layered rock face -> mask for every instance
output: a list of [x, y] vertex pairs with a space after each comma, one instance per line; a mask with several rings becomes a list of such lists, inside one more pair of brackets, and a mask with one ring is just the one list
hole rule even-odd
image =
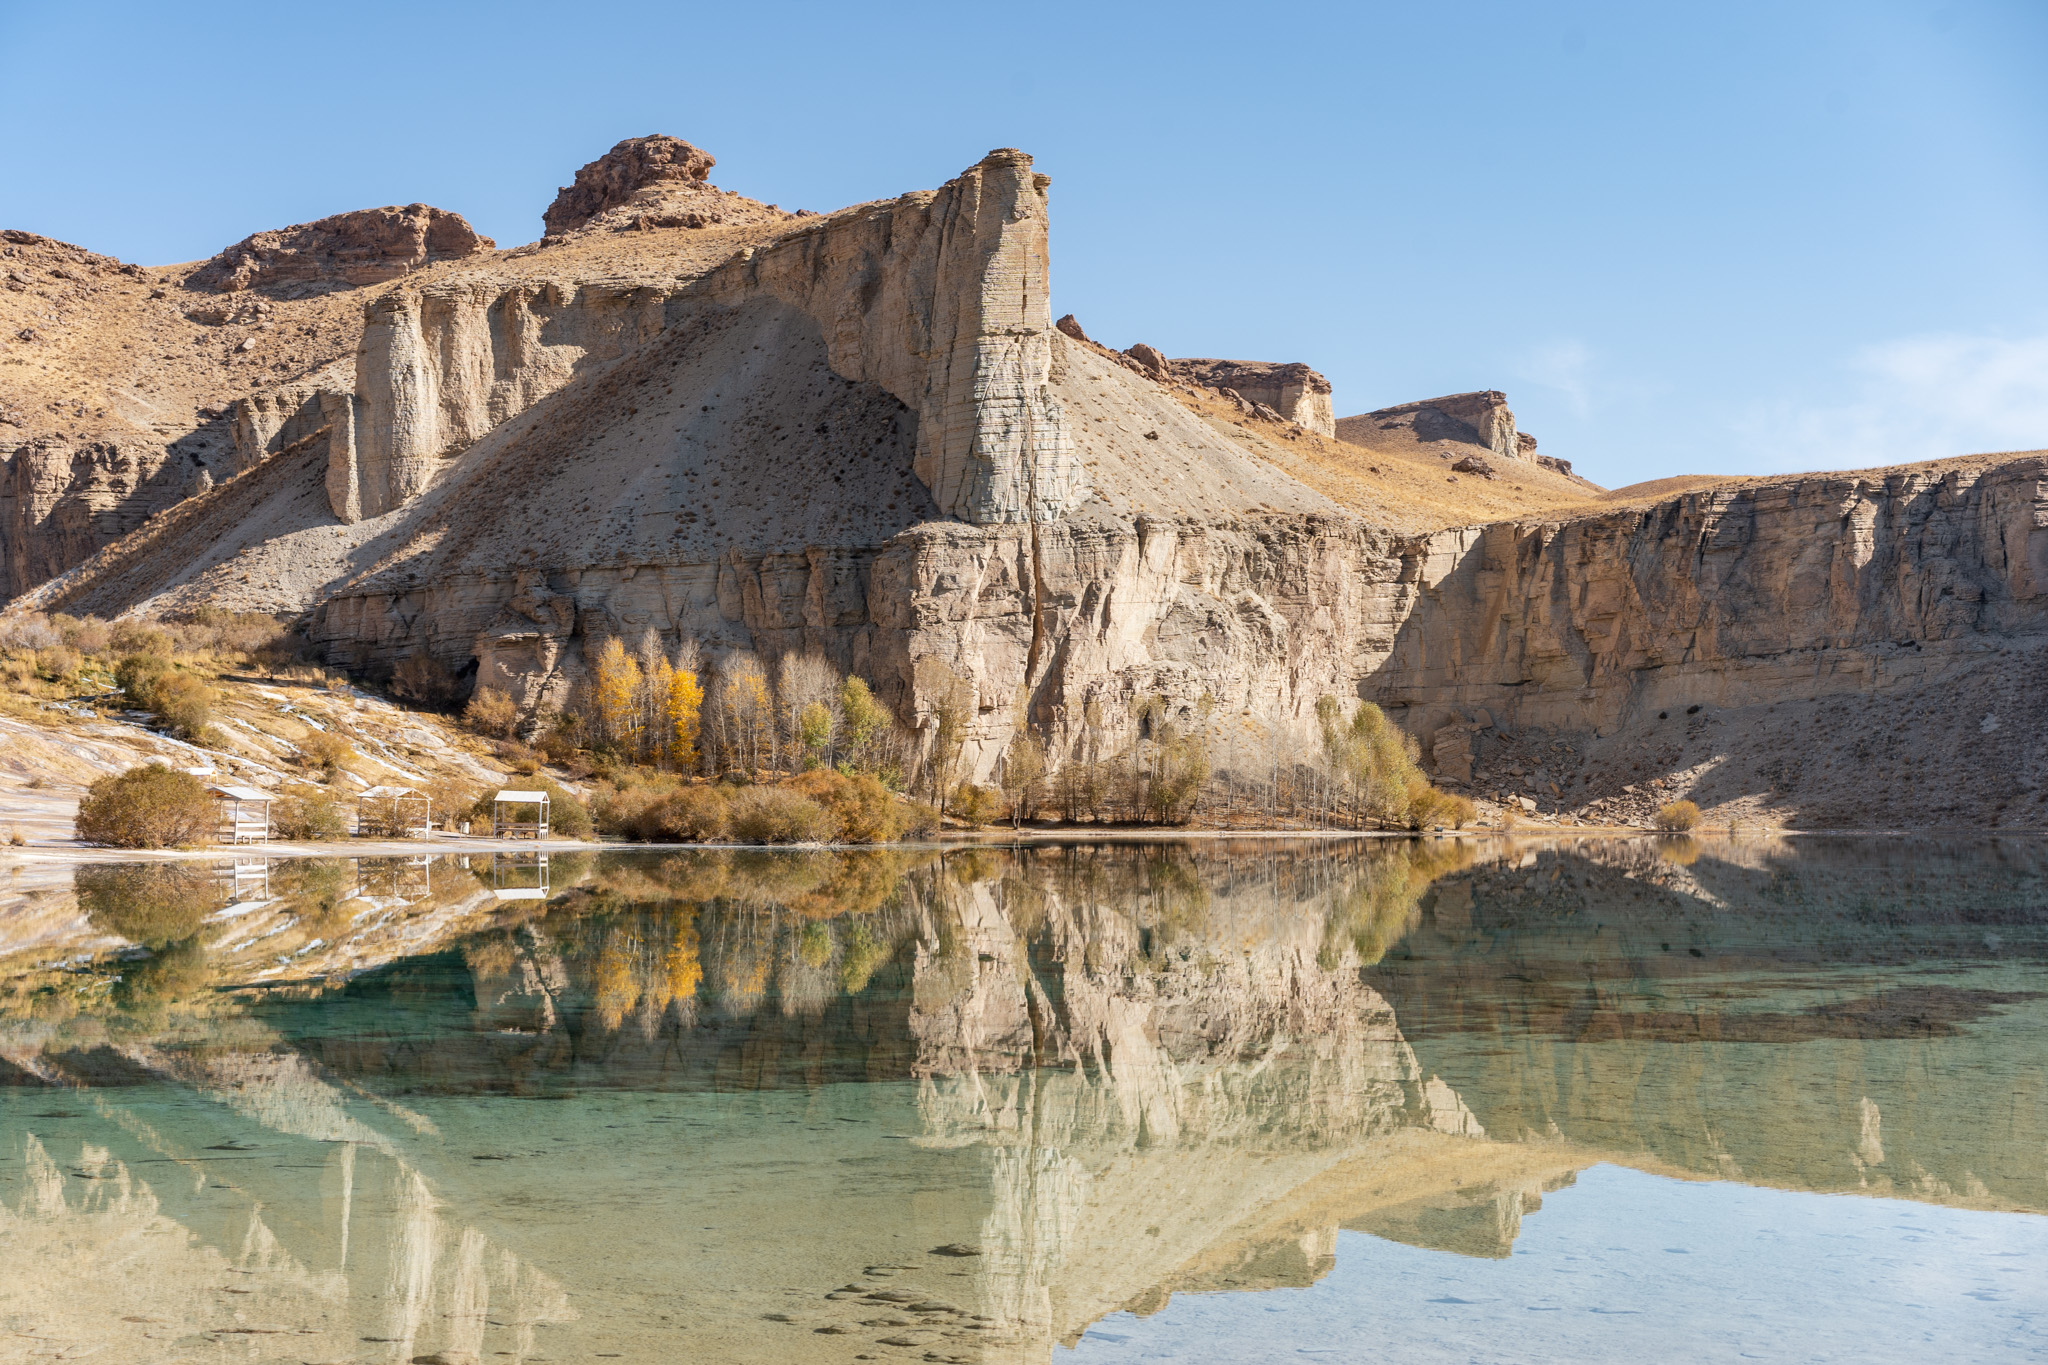
[[461, 215], [422, 204], [351, 211], [305, 224], [252, 234], [203, 264], [186, 280], [190, 288], [220, 292], [328, 283], [349, 286], [369, 285], [395, 279], [435, 261], [457, 260], [490, 253], [495, 243], [475, 232]]
[[1337, 429], [1328, 379], [1305, 364], [1189, 358], [1167, 360], [1168, 371], [1180, 379], [1209, 388], [1234, 392], [1250, 403], [1262, 404], [1275, 410], [1282, 418], [1325, 436], [1336, 437]]
[[[908, 725], [928, 725], [935, 698], [965, 683], [975, 696], [966, 771], [983, 781], [1019, 732], [1037, 731], [1059, 761], [1126, 743], [1135, 699], [1302, 733], [1320, 696], [1370, 697], [1396, 708], [1443, 778], [1491, 789], [1538, 770], [1533, 800], [1564, 810], [1632, 795], [1638, 779], [1735, 782], [1773, 811], [1878, 812], [1840, 796], [1860, 739], [1814, 711], [1819, 758], [1797, 774], [1781, 766], [1773, 708], [1881, 699], [1900, 718], [1966, 696], [1990, 777], [1943, 808], [1958, 818], [2021, 819], [2043, 763], [2007, 739], [2035, 715], [2024, 679], [2042, 630], [2040, 460], [1753, 482], [1632, 509], [1398, 537], [1313, 490], [1285, 445], [1312, 435], [1201, 406], [1234, 378], [1304, 409], [1320, 378], [1305, 367], [1169, 360], [1150, 346], [1110, 353], [1049, 319], [1047, 183], [1021, 151], [998, 150], [943, 187], [816, 218], [615, 237], [597, 231], [648, 192], [701, 192], [699, 152], [678, 143], [617, 148], [557, 206], [579, 224], [550, 246], [389, 286], [366, 302], [356, 354], [237, 405], [231, 421], [238, 478], [174, 509], [29, 599], [32, 606], [104, 613], [212, 602], [301, 614], [335, 661], [376, 674], [421, 651], [536, 708], [567, 702], [587, 652], [609, 635], [697, 641], [715, 662], [731, 650], [814, 651], [867, 676]], [[1531, 483], [1536, 450], [1496, 391], [1397, 406], [1334, 424], [1344, 440], [1422, 450], [1430, 472], [1456, 452]], [[1509, 736], [1536, 730], [1575, 745], [1576, 761], [1527, 762]], [[667, 257], [575, 254], [618, 242], [684, 244]], [[1698, 736], [1660, 732], [1675, 705]]]
[[[2038, 819], [2048, 768], [2039, 691], [2032, 683], [2048, 633], [2048, 460], [2037, 457], [1986, 466], [1803, 477], [1689, 494], [1658, 505], [1553, 525], [1513, 524], [1444, 533], [1405, 548], [1404, 572], [1418, 592], [1368, 687], [1429, 741], [1440, 728], [1485, 732], [1528, 726], [1581, 739], [1577, 753], [1549, 766], [1560, 805], [1624, 797], [1623, 787], [1657, 778], [1663, 793], [1723, 801], [1760, 793], [1823, 823], [2027, 823]], [[1961, 788], [1912, 774], [1931, 753], [1974, 776]]]
[[1379, 432], [1410, 431], [1418, 441], [1475, 445], [1501, 459], [1535, 462], [1536, 439], [1518, 433], [1504, 394], [1498, 391], [1476, 391], [1397, 405], [1336, 422], [1332, 428], [1339, 439], [1362, 445], [1373, 445]]

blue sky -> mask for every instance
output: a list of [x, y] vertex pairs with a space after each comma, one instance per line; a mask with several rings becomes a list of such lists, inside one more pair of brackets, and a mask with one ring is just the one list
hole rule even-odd
[[620, 137], [668, 131], [713, 152], [718, 184], [785, 206], [824, 209], [939, 183], [997, 145], [1023, 146], [1053, 178], [1055, 304], [1111, 345], [1146, 340], [1171, 354], [1309, 361], [1331, 377], [1340, 414], [1461, 389], [1500, 387], [1543, 446], [1608, 486], [1671, 474], [1849, 467], [2048, 443], [2048, 5], [2033, 3], [1401, 4], [1254, 6], [687, 5], [101, 5], [0, 0], [7, 111], [0, 143], [0, 221], [149, 264], [202, 257], [254, 230], [368, 205], [421, 200], [461, 212], [505, 246], [533, 239], [553, 190]]

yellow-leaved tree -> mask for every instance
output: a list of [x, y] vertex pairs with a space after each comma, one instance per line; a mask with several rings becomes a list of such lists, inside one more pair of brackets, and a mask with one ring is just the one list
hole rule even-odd
[[686, 773], [694, 772], [699, 764], [698, 747], [704, 692], [695, 671], [687, 666], [672, 669], [667, 694], [668, 751], [670, 760], [678, 771]]
[[637, 704], [642, 675], [638, 663], [627, 652], [618, 638], [614, 636], [605, 639], [591, 673], [590, 685], [591, 705], [599, 744], [629, 757], [637, 750]]
[[643, 723], [641, 735], [641, 759], [658, 767], [668, 760], [673, 747], [668, 714], [674, 687], [675, 671], [665, 657], [657, 653], [646, 671], [643, 687], [644, 703], [640, 708]]

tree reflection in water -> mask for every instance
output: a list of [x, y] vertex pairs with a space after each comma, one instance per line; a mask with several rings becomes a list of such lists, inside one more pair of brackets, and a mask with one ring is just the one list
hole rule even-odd
[[[2036, 975], [2044, 952], [2041, 850], [2019, 846], [1370, 839], [770, 853], [731, 850], [555, 857], [546, 899], [503, 899], [494, 868], [441, 858], [422, 870], [340, 858], [274, 865], [263, 886], [160, 865], [81, 872], [75, 946], [12, 959], [0, 1005], [0, 1075], [89, 1088], [102, 1117], [89, 1142], [130, 1181], [162, 1159], [201, 1173], [224, 1123], [138, 1096], [181, 1095], [263, 1141], [325, 1144], [318, 1213], [283, 1165], [249, 1186], [240, 1216], [267, 1229], [255, 1243], [152, 1175], [152, 1207], [213, 1247], [281, 1247], [268, 1256], [363, 1286], [343, 1261], [368, 1254], [358, 1192], [375, 1184], [391, 1250], [355, 1332], [424, 1347], [439, 1321], [480, 1323], [478, 1297], [539, 1302], [512, 1353], [599, 1290], [641, 1303], [677, 1293], [690, 1266], [692, 1329], [730, 1358], [792, 1358], [759, 1323], [785, 1282], [809, 1284], [806, 1313], [830, 1315], [824, 1292], [899, 1259], [989, 1325], [931, 1338], [986, 1359], [1034, 1359], [1115, 1308], [1155, 1308], [1170, 1293], [1311, 1283], [1328, 1269], [1339, 1226], [1473, 1256], [1503, 1256], [1543, 1197], [1592, 1162], [1990, 1207], [2048, 1206], [2041, 1171], [2013, 1155], [2047, 1146]], [[643, 1212], [630, 1271], [605, 1258], [602, 1228], [572, 1236], [525, 1204], [604, 1207], [625, 1187]], [[56, 1152], [49, 1121], [13, 1105], [15, 1155]], [[852, 1326], [802, 1354], [833, 1360], [876, 1345]], [[88, 1181], [58, 1179], [52, 1217], [82, 1214]], [[790, 1250], [771, 1272], [753, 1258], [762, 1243]], [[485, 1350], [475, 1332], [439, 1344]], [[957, 1267], [926, 1250], [967, 1249]]]

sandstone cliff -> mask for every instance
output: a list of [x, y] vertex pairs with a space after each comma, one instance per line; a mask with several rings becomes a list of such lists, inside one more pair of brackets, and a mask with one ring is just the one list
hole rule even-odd
[[[375, 675], [422, 651], [534, 709], [562, 704], [604, 637], [693, 639], [709, 652], [809, 650], [869, 676], [907, 725], [926, 725], [936, 695], [966, 679], [975, 699], [967, 772], [985, 779], [1025, 728], [1045, 736], [1056, 760], [1126, 740], [1135, 698], [1159, 695], [1177, 716], [1221, 715], [1269, 749], [1325, 695], [1373, 697], [1397, 709], [1442, 780], [1551, 811], [1634, 815], [1677, 792], [1767, 819], [2036, 821], [2042, 757], [2005, 737], [2034, 730], [2027, 674], [2046, 617], [2038, 586], [2039, 460], [1970, 461], [1861, 475], [1725, 482], [1645, 506], [1603, 496], [1536, 449], [1491, 390], [1387, 408], [1318, 433], [1319, 377], [1305, 367], [1169, 360], [1148, 345], [1110, 352], [1049, 313], [1048, 182], [1019, 151], [997, 150], [942, 188], [803, 218], [760, 205], [717, 225], [649, 226], [645, 196], [708, 194], [709, 157], [679, 141], [637, 139], [613, 149], [558, 198], [547, 245], [428, 265], [353, 300], [352, 354], [305, 344], [206, 428], [213, 489], [110, 454], [54, 480], [55, 448], [11, 465], [10, 574], [20, 587], [93, 556], [21, 600], [39, 608], [106, 613], [219, 604], [299, 615], [335, 661]], [[1935, 802], [1864, 780], [1909, 750], [1870, 743], [1846, 718], [1870, 707], [1915, 742], [1982, 756], [1984, 780], [1943, 785]], [[328, 297], [191, 307], [245, 345], [276, 345], [278, 308], [334, 308]], [[1796, 715], [1809, 755], [1790, 759], [1781, 740]]]

